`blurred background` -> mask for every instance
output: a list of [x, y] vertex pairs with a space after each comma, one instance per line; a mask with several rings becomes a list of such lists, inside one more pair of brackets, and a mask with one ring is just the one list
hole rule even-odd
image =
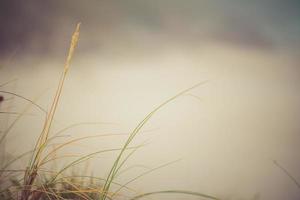
[[[63, 67], [71, 36], [77, 22], [82, 22], [79, 44], [74, 56], [52, 130], [53, 134], [73, 123], [87, 123], [69, 129], [65, 133], [75, 137], [88, 135], [130, 133], [141, 120], [159, 104], [181, 91], [203, 81], [207, 82], [164, 107], [147, 124], [133, 143], [140, 144], [146, 141], [147, 145], [137, 151], [125, 167], [134, 166], [119, 177], [120, 182], [124, 182], [150, 168], [179, 159], [176, 163], [160, 169], [134, 182], [130, 186], [142, 192], [167, 189], [185, 189], [211, 194], [224, 199], [249, 199], [295, 200], [300, 198], [300, 190], [286, 174], [274, 164], [275, 160], [287, 169], [300, 182], [300, 93], [300, 50], [300, 2], [296, 0], [225, 0], [221, 1], [195, 0], [65, 0], [37, 1], [0, 0], [0, 84], [9, 83], [1, 86], [0, 90], [14, 92], [35, 101], [45, 109], [49, 109]], [[1, 149], [6, 152], [2, 157], [13, 156], [32, 148], [42, 128], [45, 115], [33, 106], [13, 128]], [[82, 142], [66, 150], [70, 152], [87, 153], [102, 149], [120, 146], [126, 139], [125, 135], [96, 138]], [[106, 176], [115, 154], [106, 154], [89, 161], [88, 170], [97, 176]], [[26, 101], [2, 93], [4, 100], [0, 106], [1, 111], [20, 112], [28, 105]], [[0, 115], [1, 130], [6, 130], [17, 115]], [[181, 196], [162, 196], [161, 199], [189, 199]]]

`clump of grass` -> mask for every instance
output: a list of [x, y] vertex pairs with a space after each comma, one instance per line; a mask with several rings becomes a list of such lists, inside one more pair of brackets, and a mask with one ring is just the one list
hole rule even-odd
[[[89, 136], [73, 139], [56, 146], [52, 150], [48, 150], [50, 142], [60, 135], [64, 131], [76, 125], [72, 125], [63, 129], [53, 136], [49, 135], [62, 92], [65, 80], [68, 73], [73, 55], [79, 39], [80, 23], [76, 27], [75, 31], [72, 36], [70, 48], [56, 92], [49, 111], [47, 111], [33, 101], [20, 95], [6, 91], [0, 91], [5, 94], [9, 94], [27, 101], [30, 104], [20, 113], [9, 127], [1, 136], [0, 143], [4, 141], [4, 139], [12, 128], [22, 116], [32, 105], [44, 112], [46, 116], [42, 130], [33, 149], [20, 155], [9, 161], [3, 166], [0, 172], [0, 199], [6, 199], [27, 200], [64, 199], [93, 200], [122, 199], [137, 200], [151, 195], [162, 194], [180, 194], [197, 196], [202, 198], [218, 200], [217, 198], [209, 195], [190, 191], [176, 190], [156, 191], [137, 195], [133, 197], [126, 197], [120, 192], [124, 189], [135, 191], [127, 186], [132, 182], [156, 170], [173, 163], [174, 162], [167, 163], [147, 171], [122, 184], [115, 181], [116, 177], [122, 172], [121, 170], [126, 162], [143, 144], [136, 146], [130, 146], [133, 140], [141, 131], [143, 127], [156, 112], [169, 103], [173, 101], [182, 95], [203, 84], [204, 82], [195, 85], [181, 92], [167, 100], [158, 106], [143, 119], [133, 130], [129, 135], [123, 146], [119, 148], [100, 150], [83, 156], [71, 155], [58, 156], [57, 154], [60, 150], [73, 143], [86, 139], [105, 136], [106, 135]], [[117, 156], [106, 178], [102, 178], [86, 175], [80, 175], [73, 173], [67, 176], [65, 172], [90, 159], [99, 154], [113, 151], [118, 151]], [[47, 170], [43, 168], [46, 163], [52, 162], [58, 159], [62, 159], [67, 157], [77, 157], [72, 162], [59, 169]], [[30, 154], [30, 158], [26, 169], [16, 170], [9, 170], [8, 167], [18, 160]], [[112, 191], [112, 185], [118, 186], [116, 190]], [[4, 184], [7, 179], [9, 183]]]

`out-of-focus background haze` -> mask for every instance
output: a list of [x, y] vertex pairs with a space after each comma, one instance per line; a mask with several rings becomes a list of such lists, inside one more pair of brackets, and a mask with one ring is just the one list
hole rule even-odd
[[[90, 122], [106, 122], [102, 124], [91, 124], [74, 127], [66, 132], [80, 136], [107, 133], [128, 133], [156, 106], [181, 91], [202, 81], [207, 82], [164, 107], [147, 124], [133, 143], [140, 144], [146, 141], [147, 145], [138, 150], [126, 166], [138, 165], [118, 178], [123, 182], [145, 170], [142, 166], [154, 167], [177, 159], [181, 160], [144, 177], [131, 184], [133, 188], [143, 192], [166, 189], [186, 189], [211, 194], [226, 199], [300, 200], [300, 190], [287, 175], [274, 164], [275, 160], [287, 169], [300, 182], [300, 1], [296, 0], [151, 0], [53, 0], [37, 1], [0, 0], [0, 84], [13, 80], [0, 89], [17, 93], [31, 99], [36, 99], [37, 104], [49, 109], [64, 63], [71, 36], [77, 22], [82, 22], [79, 41], [65, 85], [52, 132], [57, 131], [73, 123]], [[12, 156], [32, 148], [42, 128], [44, 117], [43, 113], [33, 107], [14, 127], [5, 144], [5, 150]], [[112, 136], [88, 140], [68, 148], [70, 152], [89, 152], [110, 147], [119, 147], [125, 140], [127, 136]], [[115, 154], [107, 154], [90, 161], [89, 170], [98, 176], [105, 176]], [[0, 105], [1, 110], [19, 112], [26, 107], [27, 101], [15, 98]], [[1, 116], [1, 130], [5, 129], [16, 116]], [[190, 199], [186, 197], [172, 196], [171, 199]], [[11, 96], [3, 94], [6, 99]]]

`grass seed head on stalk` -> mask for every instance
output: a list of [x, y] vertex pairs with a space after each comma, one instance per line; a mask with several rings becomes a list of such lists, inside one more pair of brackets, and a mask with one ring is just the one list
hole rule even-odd
[[46, 120], [45, 120], [43, 129], [36, 143], [35, 150], [33, 154], [28, 167], [24, 175], [24, 186], [21, 195], [20, 200], [28, 200], [32, 197], [35, 192], [33, 186], [35, 183], [37, 176], [39, 172], [39, 166], [42, 159], [43, 161], [43, 153], [47, 145], [49, 138], [49, 134], [51, 127], [55, 114], [59, 101], [62, 91], [64, 83], [70, 64], [72, 58], [79, 39], [80, 23], [78, 23], [75, 31], [72, 36], [71, 43], [66, 61], [63, 72], [56, 91], [50, 110], [47, 114]]

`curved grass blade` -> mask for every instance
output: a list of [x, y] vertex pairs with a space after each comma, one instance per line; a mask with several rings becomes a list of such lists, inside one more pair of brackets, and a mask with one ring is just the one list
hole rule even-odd
[[289, 171], [282, 166], [275, 160], [273, 160], [273, 163], [287, 175], [295, 184], [298, 188], [299, 190], [300, 188], [300, 184], [296, 179], [295, 177], [291, 175]]
[[[120, 148], [117, 148], [113, 149], [108, 149], [95, 152], [92, 153], [79, 158], [80, 159], [77, 159], [72, 162], [63, 168], [55, 175], [54, 176], [50, 182], [51, 182], [55, 181], [58, 176], [64, 171], [75, 165], [80, 163], [86, 160], [91, 158], [92, 156], [102, 153], [117, 151], [119, 151], [122, 149]], [[142, 145], [138, 145], [140, 146], [132, 147], [127, 148], [129, 149], [137, 148]]]
[[203, 198], [215, 200], [221, 200], [213, 196], [208, 195], [201, 193], [194, 192], [182, 190], [166, 190], [164, 191], [158, 191], [146, 193], [136, 196], [128, 200], [135, 200], [140, 199], [145, 197], [154, 195], [159, 194], [180, 194], [196, 196]]
[[149, 170], [143, 173], [132, 179], [127, 182], [117, 190], [113, 193], [112, 197], [114, 196], [126, 186], [131, 183], [140, 178], [152, 172], [162, 168], [170, 165], [174, 163], [180, 161], [178, 160], [174, 160], [176, 161], [169, 162], [165, 164], [159, 166]]
[[42, 107], [36, 103], [34, 101], [27, 98], [23, 96], [12, 92], [4, 91], [0, 91], [0, 93], [3, 93], [12, 95], [20, 98], [30, 103], [35, 106], [44, 113], [47, 114], [47, 111]]
[[105, 183], [104, 188], [104, 193], [100, 198], [100, 200], [105, 200], [106, 198], [106, 193], [109, 191], [111, 182], [114, 178], [116, 174], [116, 170], [118, 169], [119, 163], [124, 152], [127, 147], [131, 142], [133, 139], [139, 132], [142, 128], [156, 112], [169, 103], [176, 99], [180, 96], [188, 92], [197, 87], [206, 83], [208, 81], [203, 81], [205, 82], [201, 82], [187, 89], [182, 91], [176, 95], [167, 100], [158, 106], [151, 112], [138, 124], [129, 137], [125, 143], [121, 151], [117, 157], [108, 175], [107, 180]]

